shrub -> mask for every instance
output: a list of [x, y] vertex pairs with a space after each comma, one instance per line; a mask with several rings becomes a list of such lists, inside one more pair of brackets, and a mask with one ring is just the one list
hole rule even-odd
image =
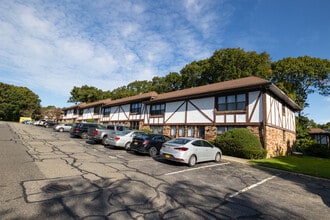
[[224, 133], [220, 135], [215, 139], [214, 144], [220, 148], [223, 152], [223, 154], [233, 156], [250, 159], [261, 159], [266, 158], [267, 152], [264, 148], [263, 150], [260, 140], [246, 128], [236, 128]]
[[297, 139], [296, 144], [297, 145], [296, 150], [303, 153], [305, 155], [317, 157], [326, 158], [330, 158], [330, 148], [325, 145], [319, 144], [315, 140], [310, 137], [304, 137], [306, 138]]
[[330, 158], [330, 148], [325, 145], [318, 144], [316, 143], [313, 144], [303, 149], [303, 153], [310, 156], [325, 158]]

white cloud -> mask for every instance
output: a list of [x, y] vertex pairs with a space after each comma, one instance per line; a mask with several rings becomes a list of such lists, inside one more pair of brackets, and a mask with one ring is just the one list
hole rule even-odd
[[[0, 76], [4, 82], [12, 83], [43, 91], [68, 97], [71, 89], [75, 86], [92, 85], [105, 90], [110, 90], [127, 84], [135, 80], [150, 80], [155, 76], [161, 76], [174, 71], [178, 71], [191, 61], [205, 58], [213, 53], [213, 49], [204, 41], [203, 37], [212, 35], [215, 29], [224, 25], [217, 22], [217, 18], [225, 21], [223, 16], [218, 17], [213, 13], [209, 13], [212, 5], [201, 1], [187, 1], [185, 9], [179, 2], [165, 2], [160, 6], [158, 2], [150, 1], [118, 1], [46, 2], [37, 0], [24, 2], [20, 1], [9, 1], [4, 4], [0, 5], [0, 27], [1, 31], [0, 40]], [[218, 41], [221, 42], [221, 36], [217, 36]]]

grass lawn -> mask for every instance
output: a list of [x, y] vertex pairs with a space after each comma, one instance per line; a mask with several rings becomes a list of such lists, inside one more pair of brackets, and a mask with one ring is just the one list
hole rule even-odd
[[262, 166], [289, 171], [297, 173], [300, 173], [309, 175], [319, 177], [330, 179], [330, 159], [320, 158], [305, 156], [301, 157], [297, 156], [291, 156], [287, 157], [283, 156], [274, 158], [258, 160], [251, 160], [250, 163], [254, 165]]

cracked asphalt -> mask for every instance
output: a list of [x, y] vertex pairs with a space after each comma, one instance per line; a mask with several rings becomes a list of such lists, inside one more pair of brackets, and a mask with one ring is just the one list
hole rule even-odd
[[262, 169], [234, 161], [225, 156], [220, 163], [211, 162], [198, 164], [193, 168], [160, 159], [127, 152], [121, 149], [111, 149], [76, 138], [70, 138], [69, 133], [59, 133], [49, 129], [15, 123], [0, 122], [0, 155], [1, 175], [0, 190], [0, 213], [1, 219], [241, 219], [329, 219], [330, 213], [330, 181], [306, 176], [266, 169]]

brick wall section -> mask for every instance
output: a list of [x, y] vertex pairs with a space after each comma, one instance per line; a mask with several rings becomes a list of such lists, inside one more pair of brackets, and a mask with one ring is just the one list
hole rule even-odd
[[266, 138], [266, 142], [267, 158], [279, 156], [286, 155], [289, 153], [291, 153], [295, 143], [296, 137], [295, 133], [290, 132], [276, 128], [272, 127], [266, 126], [266, 131], [267, 135]]

